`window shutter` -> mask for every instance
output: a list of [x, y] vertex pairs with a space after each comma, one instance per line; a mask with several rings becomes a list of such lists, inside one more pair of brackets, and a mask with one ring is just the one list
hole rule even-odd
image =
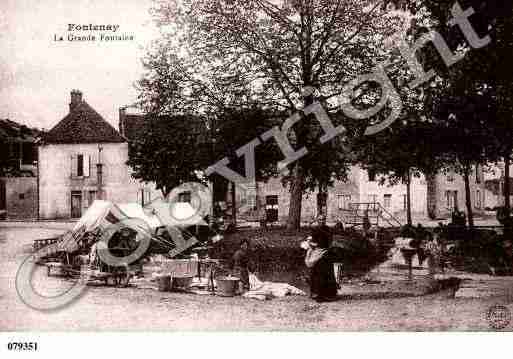
[[71, 177], [77, 177], [78, 169], [78, 162], [77, 157], [76, 155], [72, 155], [71, 158]]
[[84, 162], [83, 167], [84, 165], [83, 174], [84, 172], [84, 177], [89, 177], [90, 175], [90, 171], [91, 159], [90, 155], [84, 155]]

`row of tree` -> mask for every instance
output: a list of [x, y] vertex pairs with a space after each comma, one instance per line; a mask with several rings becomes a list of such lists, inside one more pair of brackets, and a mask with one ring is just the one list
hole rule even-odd
[[[198, 177], [198, 171], [225, 157], [229, 158], [234, 170], [244, 174], [244, 161], [235, 153], [239, 147], [316, 101], [323, 103], [335, 125], [344, 124], [347, 132], [325, 144], [320, 144], [321, 127], [313, 115], [306, 116], [293, 127], [289, 137], [296, 148], [307, 146], [308, 154], [290, 165], [284, 180], [291, 192], [288, 228], [299, 229], [302, 197], [306, 190], [326, 191], [333, 181], [346, 179], [351, 164], [358, 163], [394, 181], [403, 180], [409, 186], [412, 176], [429, 175], [451, 168], [457, 170], [465, 178], [467, 210], [472, 225], [472, 206], [470, 192], [470, 170], [474, 166], [503, 158], [508, 171], [512, 147], [513, 122], [509, 120], [512, 104], [509, 63], [512, 19], [512, 3], [503, 1], [461, 1], [457, 3], [464, 9], [473, 8], [476, 13], [469, 18], [480, 40], [490, 35], [490, 45], [473, 48], [459, 26], [450, 26], [454, 0], [402, 0], [396, 1], [352, 0], [167, 0], [154, 2], [153, 14], [161, 30], [161, 36], [149, 50], [144, 62], [146, 73], [138, 83], [140, 102], [150, 119], [146, 134], [131, 145], [130, 165], [134, 168], [136, 177], [149, 181], [155, 181], [165, 194], [175, 186]], [[392, 103], [370, 119], [358, 120], [347, 117], [339, 108], [344, 86], [359, 75], [371, 72], [375, 65], [387, 61], [386, 70], [401, 99], [400, 117], [388, 128], [372, 136], [363, 135], [368, 126], [380, 122], [396, 109]], [[425, 33], [436, 30], [461, 60], [448, 68], [435, 47], [427, 45], [415, 53], [425, 70], [434, 69], [437, 74], [416, 89], [406, 86], [415, 76], [410, 65], [395, 45], [402, 38], [411, 48]], [[284, 157], [275, 142], [267, 141], [256, 150], [257, 179], [263, 180], [278, 174], [275, 164]], [[375, 82], [362, 83], [350, 100], [355, 109], [371, 108], [381, 100], [382, 90]], [[317, 91], [304, 95], [303, 90], [311, 86]], [[510, 206], [508, 193], [505, 206]], [[213, 175], [214, 183], [221, 182]]]

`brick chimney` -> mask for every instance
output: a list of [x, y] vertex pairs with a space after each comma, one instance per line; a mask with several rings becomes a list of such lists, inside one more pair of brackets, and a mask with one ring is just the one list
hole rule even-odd
[[77, 105], [79, 105], [82, 101], [82, 92], [78, 90], [72, 90], [71, 93], [71, 101], [69, 105], [69, 108], [71, 112]]

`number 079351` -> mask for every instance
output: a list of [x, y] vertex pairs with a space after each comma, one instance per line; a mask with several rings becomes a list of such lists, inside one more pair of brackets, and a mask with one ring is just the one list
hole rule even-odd
[[7, 347], [8, 351], [37, 351], [38, 349], [38, 343], [36, 342], [8, 342]]

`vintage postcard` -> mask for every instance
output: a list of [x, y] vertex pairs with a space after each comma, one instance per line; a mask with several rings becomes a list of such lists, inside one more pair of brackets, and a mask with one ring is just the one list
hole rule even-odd
[[[440, 1], [420, 0], [3, 0], [0, 5], [0, 219], [0, 331], [5, 332], [184, 332], [278, 332], [510, 332], [513, 328], [513, 228], [512, 201], [513, 107], [512, 74], [513, 5], [511, 1], [453, 0]], [[8, 353], [39, 351], [41, 342], [12, 338], [1, 344]]]

